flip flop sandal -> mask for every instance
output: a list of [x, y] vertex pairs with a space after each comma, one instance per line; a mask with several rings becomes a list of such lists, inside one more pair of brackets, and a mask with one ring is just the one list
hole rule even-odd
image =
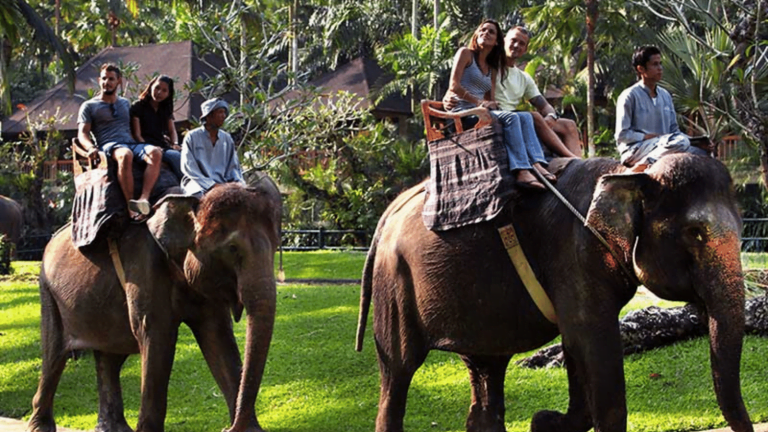
[[129, 200], [129, 208], [132, 212], [137, 213], [144, 215], [149, 215], [151, 211], [151, 206], [147, 200]]
[[129, 216], [131, 225], [132, 224], [142, 224], [146, 222], [150, 215], [146, 214], [142, 214], [137, 212], [130, 215]]
[[531, 181], [520, 182], [522, 181], [517, 181], [516, 183], [519, 188], [523, 189], [540, 191], [544, 191], [547, 189], [546, 188], [543, 184], [536, 180], [529, 180]]
[[557, 177], [547, 171], [548, 172], [540, 172], [541, 175], [548, 181], [553, 184], [557, 182]]

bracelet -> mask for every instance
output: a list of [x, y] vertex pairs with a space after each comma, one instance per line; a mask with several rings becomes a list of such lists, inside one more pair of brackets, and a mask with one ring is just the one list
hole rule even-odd
[[555, 120], [557, 120], [559, 119], [559, 115], [555, 112], [550, 112], [552, 113], [548, 113], [545, 117], [551, 117]]

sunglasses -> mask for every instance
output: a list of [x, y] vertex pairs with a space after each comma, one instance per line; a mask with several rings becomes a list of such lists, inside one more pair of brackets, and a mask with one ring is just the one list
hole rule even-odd
[[110, 107], [113, 118], [116, 118], [117, 116], [117, 110], [113, 102], [109, 105]]

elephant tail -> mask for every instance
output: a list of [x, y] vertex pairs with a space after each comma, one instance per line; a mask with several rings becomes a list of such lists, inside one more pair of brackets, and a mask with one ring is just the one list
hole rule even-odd
[[391, 203], [382, 215], [377, 225], [366, 260], [363, 271], [361, 286], [361, 294], [355, 350], [361, 352], [372, 298], [372, 285], [373, 273], [378, 243], [384, 226], [389, 217], [399, 211], [405, 204], [415, 197], [424, 192], [427, 182], [426, 180], [421, 183], [402, 193]]
[[362, 351], [364, 336], [372, 298], [372, 276], [378, 240], [378, 228], [369, 250], [364, 267], [361, 285], [361, 293], [359, 314], [358, 321], [355, 350], [359, 352]]

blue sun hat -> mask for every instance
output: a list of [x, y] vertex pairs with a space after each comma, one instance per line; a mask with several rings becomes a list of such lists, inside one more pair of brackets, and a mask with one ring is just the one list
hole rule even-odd
[[206, 118], [210, 113], [219, 108], [224, 108], [227, 116], [229, 112], [229, 107], [227, 102], [222, 99], [217, 97], [217, 98], [208, 99], [202, 103], [201, 108], [202, 113], [201, 118], [202, 122], [205, 123]]

